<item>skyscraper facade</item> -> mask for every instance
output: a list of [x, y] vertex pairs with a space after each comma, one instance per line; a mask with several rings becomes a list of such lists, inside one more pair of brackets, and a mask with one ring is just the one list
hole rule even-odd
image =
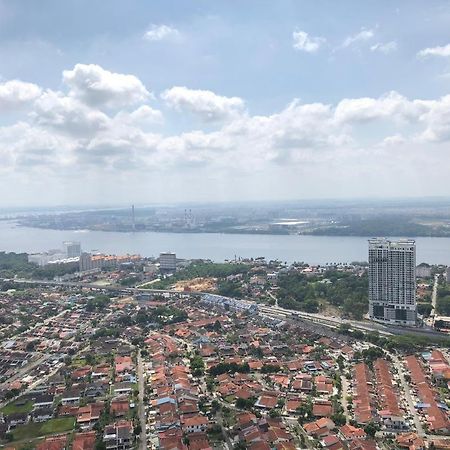
[[80, 242], [72, 241], [64, 241], [63, 244], [65, 255], [69, 258], [79, 257], [81, 254], [81, 246]]
[[391, 241], [383, 238], [369, 239], [369, 318], [374, 321], [411, 326], [415, 326], [417, 322], [416, 283], [415, 271], [416, 265], [416, 248], [414, 240], [407, 240]]
[[165, 253], [160, 253], [159, 261], [160, 263], [160, 270], [162, 271], [173, 272], [175, 271], [177, 266], [176, 261], [176, 254], [174, 253], [167, 252]]

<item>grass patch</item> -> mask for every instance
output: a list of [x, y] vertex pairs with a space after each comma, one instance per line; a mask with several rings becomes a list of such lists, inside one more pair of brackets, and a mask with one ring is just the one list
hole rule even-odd
[[44, 423], [41, 428], [42, 434], [47, 434], [60, 433], [74, 429], [75, 421], [75, 417], [65, 417], [63, 418], [58, 418], [52, 419]]
[[71, 362], [71, 366], [74, 368], [79, 368], [83, 367], [87, 365], [85, 358], [81, 357], [76, 357], [78, 358], [74, 358]]
[[36, 438], [40, 436], [52, 434], [60, 433], [73, 430], [75, 423], [75, 418], [71, 417], [61, 418], [52, 419], [46, 422], [42, 423], [30, 423], [26, 425], [20, 426], [13, 431], [13, 435], [14, 441], [17, 441]]
[[8, 415], [16, 413], [24, 413], [31, 412], [31, 411], [33, 407], [33, 401], [29, 400], [25, 404], [21, 405], [16, 405], [19, 401], [20, 403], [20, 398], [16, 400], [6, 405], [6, 406], [1, 409], [1, 411], [4, 415]]

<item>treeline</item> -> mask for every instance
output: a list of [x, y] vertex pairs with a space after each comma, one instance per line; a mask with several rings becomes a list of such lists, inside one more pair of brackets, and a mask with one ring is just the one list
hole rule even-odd
[[179, 308], [167, 306], [160, 306], [154, 309], [140, 309], [134, 316], [124, 315], [118, 319], [118, 324], [121, 326], [128, 326], [137, 325], [146, 326], [150, 324], [157, 324], [162, 326], [186, 321], [188, 317], [187, 313]]
[[340, 307], [345, 314], [357, 319], [361, 319], [368, 309], [368, 279], [367, 274], [359, 275], [337, 271], [330, 271], [325, 275], [325, 279], [317, 277], [308, 277], [302, 274], [296, 273], [290, 273], [279, 277], [279, 290], [278, 297], [279, 305], [286, 308], [308, 312], [319, 312], [320, 300], [324, 300], [332, 305]]
[[350, 336], [359, 341], [367, 341], [384, 349], [389, 351], [396, 350], [412, 353], [422, 351], [434, 345], [446, 347], [450, 346], [450, 340], [447, 336], [425, 335], [416, 335], [412, 334], [396, 335], [385, 337], [376, 332], [364, 332], [360, 330], [352, 330], [348, 324], [342, 324], [339, 330], [340, 333]]
[[417, 223], [410, 219], [403, 217], [393, 216], [385, 217], [387, 216], [364, 219], [359, 219], [348, 221], [343, 221], [337, 225], [328, 227], [318, 228], [307, 233], [309, 234], [327, 236], [401, 236], [410, 237], [421, 236], [450, 237], [450, 231], [447, 227], [439, 226], [430, 226]]
[[28, 255], [25, 253], [16, 253], [12, 252], [8, 253], [4, 252], [0, 252], [0, 276], [4, 278], [12, 278], [16, 275], [25, 277], [29, 277], [39, 279], [52, 279], [56, 276], [61, 276], [69, 273], [73, 273], [78, 270], [78, 266], [72, 266], [53, 264], [42, 267], [38, 267], [36, 264], [28, 262]]
[[440, 285], [438, 288], [438, 296], [436, 306], [438, 314], [440, 314], [446, 316], [450, 316], [450, 285], [448, 284], [443, 284], [445, 285]]
[[212, 367], [208, 370], [211, 376], [217, 376], [226, 373], [230, 373], [232, 374], [237, 372], [240, 373], [250, 373], [250, 367], [248, 363], [239, 364], [234, 362], [229, 363], [222, 362]]

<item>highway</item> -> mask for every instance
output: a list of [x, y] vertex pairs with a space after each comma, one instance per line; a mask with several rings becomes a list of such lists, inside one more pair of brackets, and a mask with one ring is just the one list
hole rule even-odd
[[438, 288], [439, 274], [435, 274], [431, 302], [433, 308], [431, 312], [430, 323], [431, 326], [434, 326], [435, 316], [436, 318], [437, 302], [437, 294]]
[[[366, 332], [377, 332], [386, 336], [407, 334], [435, 336], [439, 336], [444, 337], [444, 334], [429, 328], [410, 328], [392, 325], [388, 326], [376, 322], [350, 320], [327, 316], [315, 313], [309, 313], [286, 309], [278, 306], [277, 298], [273, 297], [276, 303], [274, 306], [264, 306], [255, 302], [258, 306], [261, 313], [268, 316], [282, 318], [293, 318], [295, 314], [299, 318], [315, 323], [319, 323], [330, 328], [336, 329], [342, 324], [347, 324], [353, 328]], [[120, 292], [127, 294], [147, 293], [166, 294], [187, 294], [195, 296], [203, 296], [206, 292], [185, 292], [167, 289], [149, 289], [126, 287], [119, 285], [114, 285], [100, 286], [93, 283], [48, 281], [42, 280], [4, 279], [2, 280], [22, 284], [49, 286], [73, 287]]]

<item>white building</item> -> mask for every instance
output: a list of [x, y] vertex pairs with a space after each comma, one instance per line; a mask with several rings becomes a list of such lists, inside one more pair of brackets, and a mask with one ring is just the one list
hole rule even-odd
[[408, 240], [390, 241], [383, 238], [369, 239], [369, 316], [371, 320], [387, 323], [415, 326], [417, 318], [415, 267], [416, 269], [416, 248], [414, 240]]
[[176, 254], [167, 252], [165, 253], [160, 253], [159, 261], [160, 263], [160, 270], [165, 271], [175, 271], [176, 269]]
[[450, 283], [450, 265], [448, 268], [447, 266], [446, 273], [446, 282], [449, 283]]
[[64, 252], [67, 258], [71, 258], [78, 257], [81, 255], [81, 246], [80, 242], [72, 241], [65, 241], [64, 240], [63, 245]]

